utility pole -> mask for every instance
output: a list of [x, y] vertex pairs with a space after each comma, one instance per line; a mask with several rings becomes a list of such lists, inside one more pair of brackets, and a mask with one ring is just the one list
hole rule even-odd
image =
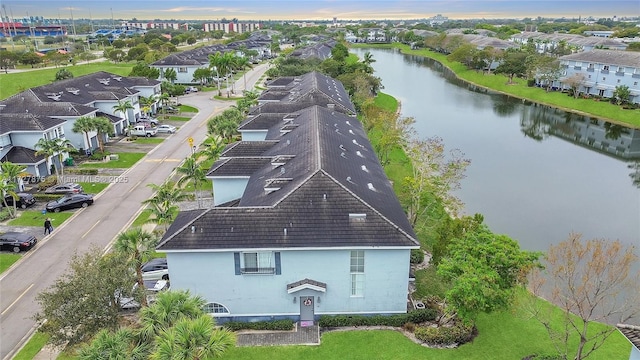
[[73, 36], [75, 42], [76, 32], [76, 31], [74, 19], [71, 5], [69, 8], [71, 17], [72, 26], [73, 32]]

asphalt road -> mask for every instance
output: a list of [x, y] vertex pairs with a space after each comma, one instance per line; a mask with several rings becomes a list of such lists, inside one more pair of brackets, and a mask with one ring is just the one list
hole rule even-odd
[[[179, 97], [181, 102], [199, 108], [199, 113], [176, 132], [151, 151], [133, 167], [121, 175], [120, 182], [114, 183], [97, 196], [94, 205], [77, 212], [66, 222], [56, 228], [53, 234], [24, 255], [20, 261], [0, 277], [0, 359], [10, 359], [35, 330], [36, 323], [32, 318], [39, 308], [35, 299], [38, 293], [52, 285], [66, 270], [70, 259], [74, 253], [84, 253], [94, 245], [106, 250], [118, 234], [127, 229], [142, 209], [141, 202], [152, 196], [152, 189], [146, 185], [150, 183], [162, 184], [191, 152], [187, 139], [191, 136], [198, 145], [207, 136], [206, 121], [215, 114], [236, 103], [232, 101], [211, 100], [215, 92], [195, 93]], [[257, 66], [246, 75], [246, 85], [251, 89], [268, 67], [266, 63]], [[236, 93], [240, 92], [244, 89], [245, 79], [241, 78], [236, 84]]]

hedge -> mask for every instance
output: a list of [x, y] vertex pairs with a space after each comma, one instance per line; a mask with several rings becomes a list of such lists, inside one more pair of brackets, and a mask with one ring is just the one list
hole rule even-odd
[[11, 214], [9, 209], [4, 209], [0, 211], [0, 221], [4, 221], [9, 219], [10, 217], [11, 219]]
[[476, 333], [476, 329], [472, 326], [462, 324], [458, 324], [451, 327], [417, 327], [414, 332], [416, 338], [429, 345], [444, 345], [463, 344], [472, 340]]
[[97, 175], [99, 170], [100, 169], [94, 168], [66, 168], [65, 171], [67, 174], [86, 175]]
[[225, 327], [232, 331], [245, 330], [291, 330], [294, 328], [294, 324], [293, 320], [287, 319], [282, 320], [269, 321], [253, 322], [228, 322], [221, 325]]
[[52, 194], [38, 193], [34, 193], [32, 194], [37, 201], [45, 201], [47, 202], [59, 199], [61, 196], [61, 194]]
[[357, 326], [384, 326], [401, 327], [407, 323], [421, 323], [434, 320], [437, 314], [436, 310], [429, 308], [425, 309], [415, 310], [405, 314], [385, 315], [364, 316], [360, 315], [340, 315], [334, 316], [324, 315], [319, 318], [319, 325], [322, 327], [334, 327]]

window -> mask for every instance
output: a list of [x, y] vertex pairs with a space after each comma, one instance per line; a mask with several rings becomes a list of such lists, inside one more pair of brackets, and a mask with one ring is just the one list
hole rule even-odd
[[351, 251], [350, 258], [351, 291], [351, 295], [356, 297], [363, 296], [364, 290], [364, 253], [363, 249], [358, 251]]
[[228, 314], [229, 310], [223, 305], [218, 303], [208, 303], [204, 305], [203, 310], [205, 313], [212, 314]]
[[603, 68], [603, 70], [608, 71], [609, 70], [609, 66], [608, 65], [604, 65]]
[[636, 86], [638, 85], [638, 82], [634, 82], [633, 85]]
[[243, 264], [242, 273], [265, 274], [272, 274], [276, 271], [272, 263], [272, 252], [248, 252], [243, 254]]
[[185, 67], [179, 67], [178, 70], [179, 73], [185, 73], [187, 72], [187, 68]]

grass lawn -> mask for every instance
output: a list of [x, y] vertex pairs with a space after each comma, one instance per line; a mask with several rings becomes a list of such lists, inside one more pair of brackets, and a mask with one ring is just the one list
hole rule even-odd
[[135, 143], [142, 144], [158, 144], [163, 142], [164, 140], [164, 138], [152, 137], [137, 137], [134, 141]]
[[198, 111], [198, 109], [194, 107], [187, 105], [182, 105], [179, 107], [180, 111], [180, 112], [197, 113]]
[[81, 182], [77, 183], [80, 184], [83, 188], [84, 192], [88, 193], [89, 194], [97, 194], [99, 193], [106, 188], [109, 184], [110, 183], [94, 182]]
[[27, 211], [29, 210], [20, 212], [21, 215], [17, 218], [12, 220], [7, 223], [10, 226], [31, 226], [42, 227], [46, 218], [50, 217], [54, 228], [59, 226], [72, 216], [74, 212], [65, 211], [57, 213], [46, 213], [44, 214], [40, 211]]
[[151, 215], [151, 210], [149, 209], [144, 209], [133, 222], [130, 227], [139, 227], [147, 223]]
[[49, 338], [48, 335], [40, 332], [36, 332], [26, 345], [16, 355], [13, 359], [16, 360], [29, 360], [33, 359], [40, 350], [45, 345]]
[[176, 121], [180, 121], [185, 122], [191, 120], [191, 117], [180, 116], [174, 115], [167, 115], [163, 116], [159, 116], [157, 119], [167, 121], [165, 120]]
[[84, 163], [79, 167], [90, 168], [129, 168], [147, 154], [145, 153], [118, 153], [118, 160], [113, 160], [106, 162]]
[[[5, 74], [0, 74], [0, 99], [4, 99], [10, 96], [30, 88], [51, 83], [55, 79], [55, 75], [62, 67], [58, 68], [43, 69]], [[121, 63], [117, 64], [109, 62], [99, 62], [101, 63], [77, 64], [63, 67], [68, 70], [76, 77], [83, 75], [94, 73], [98, 71], [105, 71], [119, 75], [126, 76], [130, 73], [134, 63]]]
[[10, 267], [21, 258], [21, 255], [12, 253], [0, 253], [0, 274], [2, 273]]

